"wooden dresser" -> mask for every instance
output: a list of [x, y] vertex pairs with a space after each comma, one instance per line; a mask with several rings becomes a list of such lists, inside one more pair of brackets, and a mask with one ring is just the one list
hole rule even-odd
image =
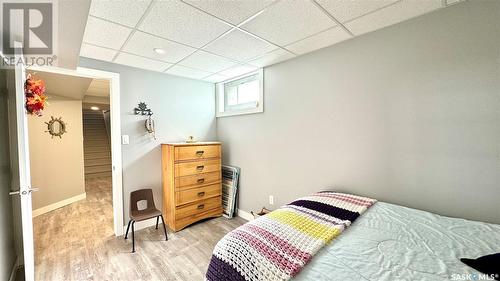
[[166, 218], [166, 222], [172, 230], [178, 231], [195, 222], [205, 218], [222, 216], [222, 209], [221, 164], [221, 143], [217, 142], [199, 142], [197, 143], [174, 143], [162, 144], [162, 168], [163, 190], [163, 213]]

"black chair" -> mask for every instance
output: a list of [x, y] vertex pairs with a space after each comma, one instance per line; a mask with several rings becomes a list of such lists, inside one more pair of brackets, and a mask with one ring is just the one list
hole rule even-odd
[[[130, 197], [130, 208], [129, 212], [130, 216], [130, 220], [129, 220], [126, 233], [124, 239], [127, 239], [128, 234], [130, 226], [132, 226], [132, 253], [136, 252], [135, 251], [135, 247], [134, 226], [135, 222], [141, 221], [157, 217], [156, 218], [156, 229], [158, 229], [159, 218], [161, 218], [164, 231], [165, 235], [165, 240], [168, 241], [167, 231], [163, 217], [161, 211], [156, 209], [153, 196], [152, 189], [142, 189], [131, 192]], [[137, 202], [144, 200], [147, 202], [147, 206], [145, 209], [141, 210], [138, 209]]]

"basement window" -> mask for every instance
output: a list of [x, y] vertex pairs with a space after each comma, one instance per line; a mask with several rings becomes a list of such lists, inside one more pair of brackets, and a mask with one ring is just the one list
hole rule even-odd
[[260, 70], [250, 73], [222, 82], [216, 84], [217, 106], [217, 112], [216, 116], [220, 117], [236, 115], [258, 113], [263, 112], [263, 71], [261, 68]]

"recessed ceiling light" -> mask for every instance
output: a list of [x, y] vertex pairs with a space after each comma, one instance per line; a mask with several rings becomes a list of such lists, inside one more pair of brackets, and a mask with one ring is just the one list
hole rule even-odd
[[164, 49], [160, 48], [154, 48], [153, 50], [158, 54], [165, 54], [166, 52]]
[[89, 108], [92, 110], [99, 110], [99, 107], [93, 106]]

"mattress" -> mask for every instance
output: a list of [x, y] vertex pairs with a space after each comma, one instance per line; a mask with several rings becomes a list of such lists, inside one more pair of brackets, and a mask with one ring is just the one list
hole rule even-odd
[[339, 280], [345, 281], [356, 280], [479, 280], [477, 279], [462, 279], [468, 276], [473, 278], [478, 272], [462, 263], [458, 260], [463, 257], [474, 258], [485, 255], [500, 252], [500, 225], [491, 224], [441, 216], [422, 211], [399, 206], [382, 202], [378, 202], [367, 211], [336, 239], [315, 255], [312, 260], [293, 280], [300, 281]]

